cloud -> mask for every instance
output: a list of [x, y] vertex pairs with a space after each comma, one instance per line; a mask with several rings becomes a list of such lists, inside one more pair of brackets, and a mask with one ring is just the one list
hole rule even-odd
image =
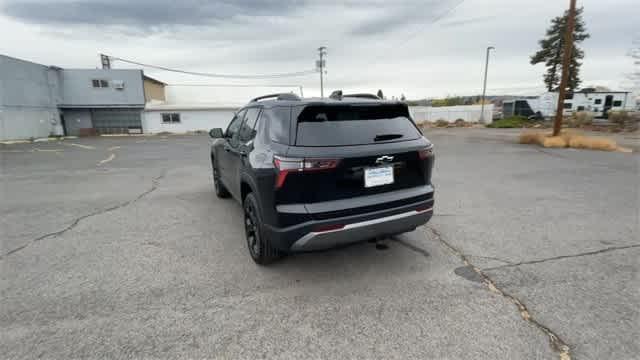
[[490, 15], [488, 16], [484, 16], [474, 17], [462, 19], [457, 19], [443, 22], [439, 25], [442, 27], [456, 27], [466, 25], [481, 23], [498, 18], [494, 15]]
[[151, 30], [161, 26], [214, 24], [232, 19], [239, 16], [260, 16], [280, 14], [284, 14], [304, 4], [302, 0], [261, 1], [257, 0], [222, 0], [216, 1], [186, 0], [115, 0], [81, 1], [11, 0], [3, 5], [3, 12], [8, 16], [27, 23], [50, 25], [101, 25], [126, 26], [136, 29]]
[[[489, 44], [497, 49], [491, 54], [488, 88], [503, 92], [507, 89], [533, 88], [542, 84], [543, 66], [530, 66], [529, 60], [551, 19], [565, 11], [566, 2], [542, 1], [523, 12], [521, 3], [505, 0], [311, 0], [297, 1], [219, 0], [211, 2], [203, 0], [0, 0], [0, 27], [6, 35], [0, 42], [0, 53], [45, 64], [83, 68], [99, 66], [98, 52], [146, 63], [199, 72], [246, 74], [262, 74], [300, 71], [314, 68], [318, 46], [328, 46], [328, 73], [325, 78], [325, 90], [372, 91], [382, 88], [388, 95], [404, 94], [411, 98], [452, 94], [475, 94], [481, 90], [485, 50]], [[612, 88], [627, 73], [632, 71], [633, 62], [625, 56], [637, 27], [633, 14], [638, 13], [640, 3], [636, 0], [617, 0], [616, 7], [600, 0], [583, 0], [587, 27], [592, 36], [583, 45], [586, 55], [582, 72], [585, 84], [599, 83], [608, 78]], [[208, 97], [223, 101], [237, 93], [237, 98], [243, 100], [267, 91], [263, 88], [222, 88]], [[200, 82], [210, 83], [214, 80], [149, 69], [145, 69], [149, 74], [169, 83]], [[282, 80], [305, 87], [305, 95], [319, 94], [319, 75], [312, 75]], [[114, 67], [136, 67], [122, 62], [115, 62]]]
[[362, 16], [359, 23], [350, 30], [349, 34], [357, 36], [372, 36], [392, 32], [398, 29], [418, 23], [427, 24], [435, 20], [451, 11], [460, 4], [462, 0], [455, 1], [451, 0], [433, 0], [435, 1], [411, 2], [401, 2], [392, 6], [388, 4], [377, 4], [367, 8], [374, 8], [375, 14], [370, 14], [363, 10], [366, 8], [361, 9]]

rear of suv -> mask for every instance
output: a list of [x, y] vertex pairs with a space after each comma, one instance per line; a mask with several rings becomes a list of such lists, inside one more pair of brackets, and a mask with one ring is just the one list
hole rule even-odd
[[245, 232], [250, 255], [258, 264], [267, 264], [283, 253], [325, 249], [344, 244], [407, 232], [427, 222], [433, 214], [434, 194], [431, 177], [434, 160], [433, 146], [422, 134], [411, 118], [406, 104], [393, 101], [383, 101], [372, 95], [358, 94], [350, 96], [336, 92], [328, 99], [302, 99], [292, 94], [275, 94], [254, 99], [237, 113], [226, 130], [212, 129], [209, 134], [214, 140], [210, 148], [215, 192], [220, 197], [232, 196], [243, 205]]

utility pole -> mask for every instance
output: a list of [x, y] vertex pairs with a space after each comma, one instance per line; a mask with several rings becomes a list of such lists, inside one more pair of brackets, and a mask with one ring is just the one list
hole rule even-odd
[[323, 89], [324, 84], [323, 83], [323, 78], [325, 65], [325, 61], [323, 57], [326, 55], [326, 49], [328, 49], [324, 46], [322, 46], [317, 49], [319, 53], [319, 60], [316, 61], [316, 68], [318, 68], [320, 72], [320, 82], [321, 98], [325, 97], [324, 96]]
[[481, 101], [481, 112], [479, 121], [480, 123], [484, 123], [485, 119], [484, 118], [484, 110], [485, 100], [486, 90], [487, 78], [489, 59], [490, 50], [496, 49], [492, 46], [488, 46], [486, 50], [485, 70], [484, 73], [483, 89]]
[[569, 68], [573, 43], [573, 35], [575, 23], [576, 7], [576, 0], [570, 0], [570, 7], [565, 31], [564, 46], [562, 70], [562, 76], [558, 91], [558, 100], [556, 113], [553, 130], [553, 136], [558, 136], [560, 132], [563, 118], [564, 99], [569, 76]]

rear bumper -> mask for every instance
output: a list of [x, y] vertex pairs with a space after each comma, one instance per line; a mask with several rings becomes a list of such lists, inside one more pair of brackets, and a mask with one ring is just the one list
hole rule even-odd
[[[309, 221], [298, 225], [285, 228], [276, 228], [266, 225], [263, 231], [266, 231], [272, 245], [282, 251], [294, 252], [320, 250], [379, 237], [387, 236], [409, 231], [428, 222], [433, 213], [433, 199], [414, 203], [394, 208], [352, 216], [336, 218], [318, 221]], [[345, 225], [341, 228], [325, 231], [318, 231], [318, 227], [329, 227], [333, 225]]]

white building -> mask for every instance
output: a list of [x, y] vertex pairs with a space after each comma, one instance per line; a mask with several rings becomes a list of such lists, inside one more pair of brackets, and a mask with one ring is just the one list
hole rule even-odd
[[219, 128], [226, 129], [229, 123], [232, 119], [238, 107], [200, 104], [195, 105], [179, 104], [161, 104], [147, 103], [143, 114], [142, 127], [144, 133], [159, 133], [163, 132], [178, 133], [183, 133], [197, 131], [208, 131], [213, 128]]

